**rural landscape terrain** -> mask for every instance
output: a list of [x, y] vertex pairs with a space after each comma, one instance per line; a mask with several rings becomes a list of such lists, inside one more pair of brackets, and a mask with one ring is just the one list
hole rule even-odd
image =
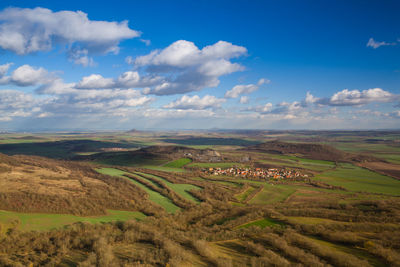
[[400, 266], [400, 131], [284, 131], [238, 130], [148, 132], [133, 130], [122, 132], [0, 133], [0, 266]]

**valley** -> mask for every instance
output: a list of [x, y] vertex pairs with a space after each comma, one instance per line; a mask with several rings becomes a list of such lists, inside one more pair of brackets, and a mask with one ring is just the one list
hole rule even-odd
[[[396, 171], [400, 165], [395, 159], [400, 156], [399, 132], [281, 132], [259, 131], [242, 133], [222, 132], [159, 133], [134, 131], [109, 133], [9, 134], [0, 134], [0, 262], [1, 266], [55, 266], [287, 266], [396, 266], [400, 260], [400, 181]], [[358, 141], [347, 144], [347, 140], [356, 137]]]

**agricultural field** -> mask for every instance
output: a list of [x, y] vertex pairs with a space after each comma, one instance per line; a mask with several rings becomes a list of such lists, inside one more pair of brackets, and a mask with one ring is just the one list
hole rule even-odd
[[1, 223], [4, 236], [6, 229], [14, 228], [23, 231], [46, 231], [59, 228], [79, 222], [85, 222], [94, 224], [97, 223], [106, 223], [116, 221], [138, 220], [142, 220], [146, 217], [142, 212], [138, 212], [111, 210], [107, 210], [108, 215], [87, 217], [64, 214], [33, 213], [21, 213], [6, 211], [0, 211], [0, 225]]
[[107, 175], [123, 177], [127, 179], [131, 182], [139, 187], [145, 191], [149, 196], [149, 200], [162, 207], [168, 212], [170, 213], [174, 213], [179, 210], [179, 207], [178, 207], [171, 202], [171, 200], [143, 184], [132, 179], [127, 178], [125, 175], [128, 174], [127, 172], [112, 168], [101, 168], [103, 169], [98, 169], [97, 171], [103, 174], [107, 174]]
[[[26, 134], [0, 136], [0, 266], [44, 265], [51, 261], [61, 266], [91, 266], [97, 264], [98, 255], [108, 255], [107, 266], [120, 266], [139, 263], [153, 266], [396, 266], [400, 260], [400, 180], [395, 177], [400, 156], [396, 133], [356, 132], [283, 132], [227, 133], [150, 133], [137, 131], [132, 133]], [[296, 178], [266, 178], [232, 175], [215, 175], [204, 170], [230, 167], [245, 169], [269, 169], [295, 170], [303, 175]]]

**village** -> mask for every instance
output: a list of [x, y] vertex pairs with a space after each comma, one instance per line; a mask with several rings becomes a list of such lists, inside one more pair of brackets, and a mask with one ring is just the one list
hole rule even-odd
[[249, 179], [266, 180], [275, 179], [287, 179], [306, 178], [309, 176], [301, 173], [297, 170], [292, 170], [283, 168], [277, 169], [279, 168], [271, 168], [267, 169], [259, 168], [244, 168], [232, 167], [225, 169], [217, 168], [213, 168], [203, 169], [203, 173], [210, 175], [215, 175], [232, 176], [244, 178]]

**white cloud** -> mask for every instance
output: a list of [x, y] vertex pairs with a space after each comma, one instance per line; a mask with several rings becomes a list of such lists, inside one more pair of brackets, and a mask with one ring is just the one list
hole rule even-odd
[[7, 64], [0, 65], [0, 85], [7, 84], [10, 82], [10, 77], [5, 75], [7, 74], [10, 67], [13, 63], [5, 63]]
[[35, 107], [46, 101], [34, 98], [33, 95], [29, 94], [16, 90], [0, 90], [0, 121], [12, 121], [16, 117], [29, 117], [39, 110]]
[[13, 63], [5, 63], [7, 64], [0, 65], [0, 78], [6, 75], [10, 67]]
[[89, 53], [87, 49], [73, 49], [75, 50], [71, 50], [69, 53], [70, 60], [74, 62], [75, 64], [85, 66], [83, 67], [94, 66], [96, 65], [92, 57], [88, 56], [88, 52]]
[[225, 97], [228, 98], [236, 98], [240, 96], [238, 95], [245, 94], [249, 94], [257, 90], [258, 90], [261, 85], [266, 84], [270, 82], [268, 79], [260, 79], [257, 84], [239, 85], [234, 86], [231, 90], [229, 90], [225, 93]]
[[245, 104], [249, 103], [249, 97], [247, 96], [242, 96], [239, 101], [241, 104]]
[[48, 73], [48, 71], [40, 67], [41, 68], [35, 68], [29, 65], [22, 65], [13, 71], [11, 75], [10, 80], [13, 84], [14, 83], [19, 86], [29, 86], [48, 83], [49, 82], [53, 80], [52, 76]]
[[[118, 22], [98, 21], [89, 20], [87, 14], [81, 11], [64, 11], [54, 12], [48, 9], [39, 7], [34, 9], [24, 8], [7, 8], [0, 12], [0, 47], [6, 50], [9, 50], [21, 55], [34, 52], [50, 50], [57, 44], [68, 45], [72, 52], [75, 49], [88, 52], [85, 53], [118, 53], [119, 49], [118, 45], [123, 40], [138, 37], [140, 33], [129, 28], [127, 21]], [[74, 59], [80, 64], [90, 64], [90, 58], [84, 59], [88, 55], [83, 55]]]
[[134, 64], [134, 60], [135, 61], [132, 56], [128, 56], [125, 58], [125, 62], [128, 64]]
[[139, 40], [147, 46], [150, 46], [151, 45], [151, 41], [146, 39], [141, 39]]
[[75, 86], [75, 88], [80, 89], [104, 89], [127, 88], [141, 88], [154, 85], [162, 82], [163, 78], [158, 76], [154, 76], [149, 75], [147, 76], [141, 77], [137, 71], [126, 71], [116, 78], [105, 78], [99, 74], [94, 74], [87, 76], [83, 77]]
[[79, 89], [95, 89], [110, 88], [114, 86], [114, 83], [113, 79], [109, 78], [105, 78], [102, 76], [98, 74], [91, 74], [93, 75], [87, 76], [82, 78], [75, 87]]
[[164, 106], [164, 108], [175, 109], [186, 109], [201, 110], [211, 108], [216, 108], [220, 107], [221, 103], [223, 103], [227, 100], [214, 97], [216, 96], [207, 95], [202, 98], [201, 98], [197, 95], [195, 95], [191, 97], [186, 95], [184, 95], [179, 99]]
[[305, 103], [308, 104], [312, 104], [316, 103], [319, 99], [320, 98], [315, 97], [309, 92], [306, 93]]
[[[234, 45], [228, 42], [220, 41], [212, 45], [200, 49], [192, 42], [183, 40], [179, 40], [162, 50], [155, 50], [147, 55], [137, 57], [134, 61], [135, 67], [147, 67], [146, 70], [150, 73], [155, 73], [164, 77], [162, 81], [145, 92], [149, 94], [166, 95], [179, 94], [201, 90], [208, 87], [215, 87], [219, 85], [219, 78], [220, 76], [243, 70], [245, 68], [237, 63], [233, 63], [229, 60], [247, 54], [247, 49], [243, 47]], [[132, 63], [133, 59], [129, 57], [125, 59], [127, 63]]]
[[256, 113], [265, 114], [270, 113], [273, 107], [273, 104], [271, 103], [266, 103], [265, 105], [257, 106], [250, 107], [242, 110], [243, 111], [258, 112]]
[[345, 89], [341, 91], [336, 93], [329, 99], [322, 99], [317, 102], [321, 104], [326, 104], [334, 106], [343, 106], [362, 105], [375, 102], [392, 102], [398, 100], [399, 96], [393, 94], [380, 88], [371, 88], [373, 89], [362, 90], [364, 91], [355, 90], [351, 90]]
[[376, 41], [372, 38], [370, 38], [367, 44], [367, 47], [373, 47], [371, 48], [376, 49], [382, 46], [389, 46], [396, 45], [396, 43], [388, 43], [383, 41], [381, 42]]

